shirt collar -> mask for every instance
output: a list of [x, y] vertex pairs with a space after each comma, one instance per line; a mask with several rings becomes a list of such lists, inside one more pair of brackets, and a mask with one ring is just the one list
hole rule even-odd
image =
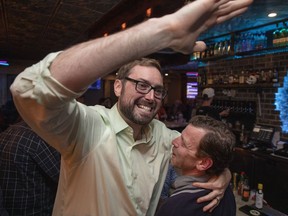
[[[117, 102], [111, 109], [110, 115], [111, 119], [112, 121], [113, 119], [114, 125], [113, 122], [111, 126], [113, 127], [116, 134], [125, 129], [129, 127], [129, 126], [124, 120], [121, 116], [119, 112], [117, 106]], [[117, 121], [117, 125], [116, 123]]]

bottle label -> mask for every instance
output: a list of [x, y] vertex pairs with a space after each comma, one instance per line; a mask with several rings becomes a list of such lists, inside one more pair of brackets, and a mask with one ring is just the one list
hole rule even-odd
[[257, 192], [256, 194], [255, 207], [259, 209], [262, 209], [263, 207], [263, 193], [261, 193]]
[[249, 199], [250, 194], [250, 190], [245, 189], [243, 190], [242, 199], [244, 201], [248, 201]]

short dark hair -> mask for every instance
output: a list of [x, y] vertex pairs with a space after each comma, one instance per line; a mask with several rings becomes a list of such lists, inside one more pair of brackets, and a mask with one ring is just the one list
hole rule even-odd
[[188, 124], [192, 124], [195, 127], [204, 129], [207, 132], [200, 141], [198, 150], [196, 156], [200, 158], [206, 157], [210, 157], [213, 161], [213, 165], [205, 172], [208, 174], [214, 174], [219, 175], [224, 169], [228, 167], [232, 159], [233, 155], [233, 151], [236, 141], [234, 133], [231, 130], [225, 123], [208, 116], [198, 115], [191, 118]]
[[122, 66], [118, 71], [117, 74], [116, 79], [118, 79], [122, 80], [130, 74], [131, 69], [138, 65], [143, 66], [148, 66], [157, 68], [160, 72], [161, 74], [161, 67], [159, 61], [158, 61], [154, 59], [146, 58], [142, 58], [131, 62], [127, 64]]

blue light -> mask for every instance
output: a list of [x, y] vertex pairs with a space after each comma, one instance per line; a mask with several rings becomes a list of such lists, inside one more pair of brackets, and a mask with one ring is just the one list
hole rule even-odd
[[288, 133], [288, 102], [287, 104], [288, 98], [288, 77], [287, 74], [284, 78], [283, 85], [283, 87], [279, 88], [277, 93], [275, 93], [275, 102], [276, 110], [280, 111], [280, 117], [282, 124], [282, 132], [287, 133]]
[[9, 66], [9, 63], [5, 60], [0, 60], [0, 65], [5, 66]]

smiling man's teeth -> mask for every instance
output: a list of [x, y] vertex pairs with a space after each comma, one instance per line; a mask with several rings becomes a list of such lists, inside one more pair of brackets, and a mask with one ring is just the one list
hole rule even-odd
[[151, 107], [148, 107], [143, 105], [139, 105], [140, 108], [150, 111], [151, 109]]

